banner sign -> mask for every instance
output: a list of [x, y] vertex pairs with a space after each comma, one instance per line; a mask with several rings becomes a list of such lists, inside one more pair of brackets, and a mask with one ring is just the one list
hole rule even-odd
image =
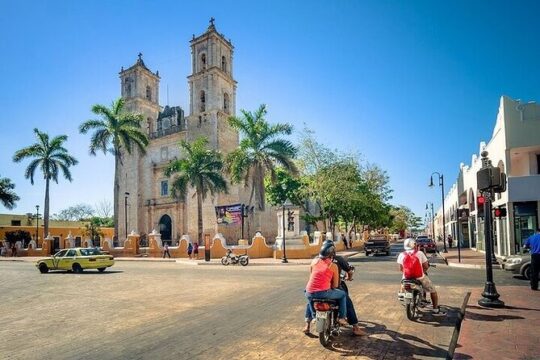
[[215, 206], [216, 216], [218, 224], [223, 225], [229, 225], [233, 224], [238, 225], [242, 223], [242, 204], [232, 204], [234, 205]]

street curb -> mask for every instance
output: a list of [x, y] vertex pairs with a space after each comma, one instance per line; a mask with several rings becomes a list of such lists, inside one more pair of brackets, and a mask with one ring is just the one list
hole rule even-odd
[[471, 291], [468, 291], [465, 296], [462, 305], [458, 314], [458, 320], [455, 326], [454, 330], [449, 346], [447, 354], [446, 359], [449, 360], [453, 359], [454, 354], [457, 344], [459, 337], [462, 322], [465, 316], [465, 310], [471, 295]]
[[[448, 262], [448, 266], [452, 267], [461, 268], [480, 269], [486, 269], [486, 265], [474, 264], [464, 264], [460, 263]], [[494, 265], [496, 264], [492, 265], [493, 269], [499, 269], [503, 268], [498, 264]]]

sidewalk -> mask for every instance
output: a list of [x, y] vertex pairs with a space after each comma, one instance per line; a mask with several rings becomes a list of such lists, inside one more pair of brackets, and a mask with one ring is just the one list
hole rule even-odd
[[[204, 252], [201, 252], [200, 259], [195, 259], [191, 260], [187, 258], [169, 258], [147, 257], [115, 257], [115, 262], [130, 261], [153, 262], [164, 262], [177, 263], [187, 265], [221, 265], [221, 259], [211, 259], [208, 263], [204, 259]], [[312, 259], [288, 259], [288, 263], [282, 263], [281, 259], [267, 258], [250, 258], [248, 266], [254, 265], [267, 266], [272, 265], [276, 266], [307, 265], [311, 263]], [[0, 257], [0, 261], [35, 262], [40, 259], [45, 257]], [[360, 251], [352, 250], [338, 252], [337, 254], [346, 258], [358, 254]]]
[[477, 302], [481, 297], [482, 289], [474, 289], [467, 306], [456, 349], [454, 355], [454, 359], [488, 359], [492, 358], [505, 359], [538, 359], [540, 355], [540, 345], [538, 331], [538, 324], [540, 324], [540, 292], [530, 290], [529, 286], [504, 286], [497, 288], [501, 300], [505, 302], [506, 307], [499, 309], [489, 309], [478, 306]]
[[[441, 245], [439, 247], [441, 250], [440, 254], [448, 261], [448, 265], [452, 267], [472, 268], [485, 269], [485, 252], [477, 251], [473, 250], [469, 248], [461, 248], [460, 251], [461, 262], [459, 262], [458, 251], [457, 247], [448, 248], [448, 253], [443, 253]], [[502, 267], [498, 264], [493, 264], [493, 269], [499, 269]]]

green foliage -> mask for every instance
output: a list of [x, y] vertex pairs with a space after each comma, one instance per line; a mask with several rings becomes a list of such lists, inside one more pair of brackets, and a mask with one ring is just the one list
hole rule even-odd
[[391, 197], [391, 190], [389, 186], [389, 178], [385, 171], [374, 165], [367, 163], [361, 166], [360, 155], [353, 153], [342, 153], [336, 150], [332, 150], [316, 140], [312, 131], [306, 128], [300, 137], [299, 162], [299, 167], [302, 171], [300, 192], [304, 203], [316, 204], [315, 210], [311, 207], [306, 207], [305, 220], [312, 223], [321, 220], [333, 230], [336, 223], [351, 225], [351, 228], [357, 225], [366, 225], [373, 228], [388, 227], [391, 223], [390, 206], [386, 203]]
[[206, 138], [200, 137], [192, 143], [184, 141], [180, 141], [180, 148], [185, 157], [175, 160], [169, 165], [165, 171], [166, 176], [176, 175], [173, 179], [171, 187], [171, 196], [178, 199], [184, 199], [188, 193], [188, 186], [194, 187], [197, 198], [198, 218], [198, 242], [202, 243], [202, 233], [203, 229], [202, 216], [202, 201], [207, 197], [208, 191], [213, 195], [220, 192], [227, 192], [227, 183], [222, 173], [223, 167], [223, 163], [221, 155], [218, 151], [207, 149], [208, 142]]
[[19, 162], [27, 158], [33, 159], [30, 163], [25, 172], [25, 177], [30, 179], [32, 186], [34, 183], [35, 170], [39, 167], [42, 173], [46, 183], [45, 190], [44, 219], [44, 233], [48, 234], [49, 212], [49, 187], [50, 179], [58, 183], [58, 176], [60, 171], [67, 180], [71, 182], [72, 178], [69, 168], [79, 162], [73, 156], [69, 155], [68, 151], [63, 145], [67, 140], [68, 136], [64, 135], [57, 136], [51, 139], [47, 133], [41, 132], [36, 128], [34, 132], [38, 140], [38, 142], [19, 150], [15, 153], [13, 158], [14, 162]]
[[58, 214], [54, 214], [53, 217], [55, 220], [66, 221], [82, 221], [90, 219], [94, 214], [94, 209], [90, 205], [84, 204], [76, 204], [60, 211]]
[[97, 217], [92, 217], [89, 221], [85, 226], [82, 232], [84, 236], [87, 236], [94, 241], [98, 239], [103, 236], [103, 232], [101, 230], [101, 226], [103, 226], [103, 223], [101, 218]]
[[390, 228], [391, 232], [395, 233], [409, 229], [413, 230], [419, 228], [421, 225], [421, 218], [416, 216], [408, 207], [404, 206], [393, 207], [390, 211], [392, 218], [392, 222]]
[[121, 149], [125, 149], [130, 154], [134, 143], [143, 154], [148, 143], [148, 139], [145, 133], [141, 129], [141, 123], [144, 117], [140, 114], [136, 114], [124, 111], [125, 101], [122, 97], [112, 103], [111, 107], [107, 107], [103, 105], [97, 104], [92, 107], [91, 111], [95, 114], [101, 117], [101, 119], [95, 120], [89, 120], [80, 125], [79, 129], [80, 133], [85, 134], [90, 131], [95, 130], [91, 137], [89, 150], [91, 155], [96, 155], [97, 151], [101, 151], [105, 154], [108, 152], [118, 157]]
[[266, 198], [271, 205], [282, 205], [288, 198], [293, 204], [302, 206], [304, 201], [301, 190], [303, 185], [300, 179], [293, 176], [283, 168], [276, 168], [275, 175], [275, 182], [268, 175], [265, 179], [265, 188]]
[[0, 177], [0, 202], [8, 209], [13, 209], [16, 205], [16, 201], [20, 200], [19, 196], [13, 191], [15, 184], [13, 184], [9, 178], [4, 178]]
[[18, 230], [14, 231], [7, 231], [5, 234], [5, 239], [8, 243], [13, 244], [17, 242], [18, 241], [23, 241], [23, 247], [26, 247], [31, 240], [31, 236], [29, 232], [27, 231], [21, 230]]
[[254, 113], [241, 110], [242, 116], [237, 118], [233, 116], [228, 119], [230, 126], [240, 132], [241, 140], [238, 148], [229, 154], [226, 160], [227, 169], [234, 184], [243, 181], [245, 186], [251, 185], [251, 192], [249, 201], [251, 205], [254, 197], [259, 210], [263, 211], [265, 207], [265, 187], [264, 182], [265, 174], [269, 175], [271, 181], [275, 181], [276, 175], [275, 171], [278, 166], [293, 174], [299, 173], [293, 160], [297, 150], [290, 141], [284, 139], [280, 136], [292, 134], [292, 127], [288, 124], [269, 124], [265, 118], [267, 111], [265, 105], [261, 105]]

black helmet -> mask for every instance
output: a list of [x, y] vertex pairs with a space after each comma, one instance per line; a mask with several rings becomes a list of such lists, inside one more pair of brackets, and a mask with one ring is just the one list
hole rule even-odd
[[335, 255], [335, 248], [334, 244], [332, 240], [327, 240], [323, 242], [323, 243], [320, 250], [319, 255], [320, 258], [327, 258]]

